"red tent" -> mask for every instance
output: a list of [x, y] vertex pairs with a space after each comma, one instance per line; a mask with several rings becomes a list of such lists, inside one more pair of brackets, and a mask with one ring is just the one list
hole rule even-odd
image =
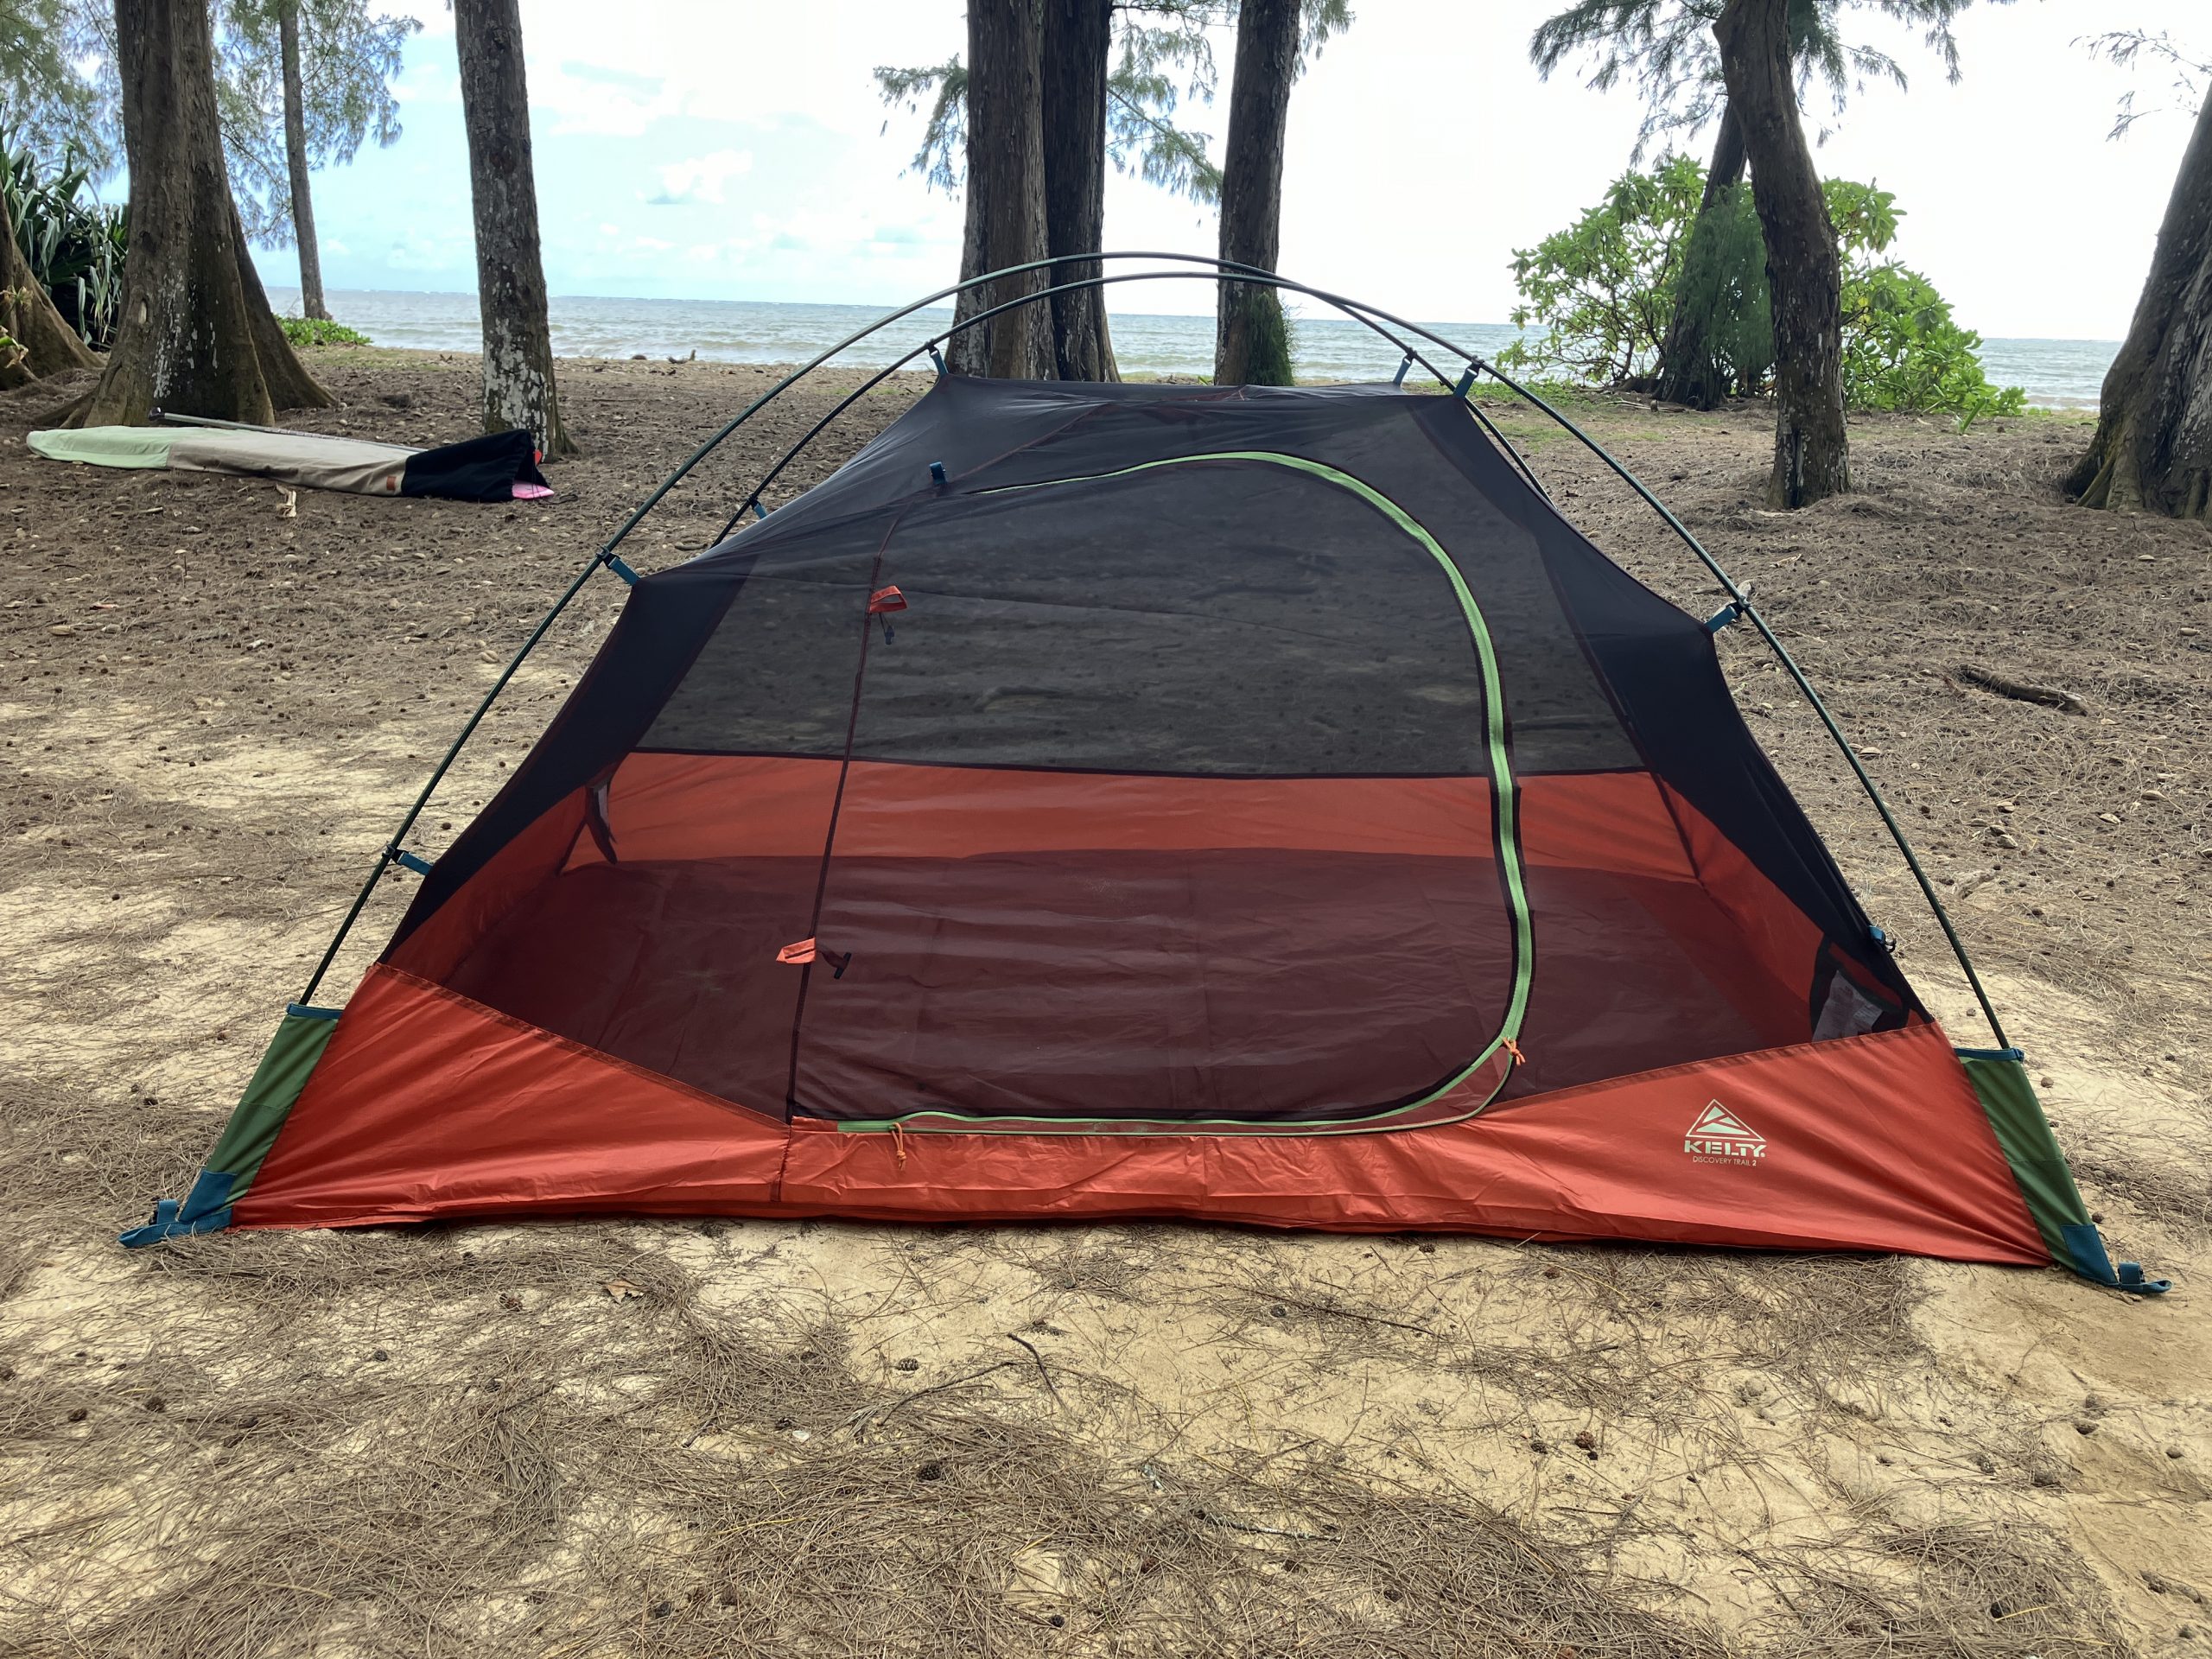
[[2074, 1268], [2117, 1282], [2013, 1050], [1955, 1051], [1732, 705], [1708, 630], [1599, 554], [1457, 399], [1375, 387], [1293, 390], [1007, 383], [946, 378], [829, 481], [688, 563], [642, 579], [589, 672], [512, 780], [434, 864], [392, 849], [424, 878], [390, 944], [343, 1012], [295, 1006], [193, 1195], [135, 1234], [582, 1212], [842, 1215], [918, 1220], [1183, 1216], [1286, 1226], [1890, 1251]]

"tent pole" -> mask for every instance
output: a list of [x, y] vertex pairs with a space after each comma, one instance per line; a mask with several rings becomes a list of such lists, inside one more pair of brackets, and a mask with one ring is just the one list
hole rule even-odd
[[[957, 334], [1006, 312], [1065, 293], [1130, 282], [1179, 279], [1221, 281], [1224, 274], [1214, 270], [1136, 271], [1083, 278], [1019, 296], [958, 322], [876, 372], [843, 397], [785, 452], [727, 520], [716, 541], [727, 538], [785, 468], [844, 410], [917, 357], [927, 354], [936, 360], [939, 346]], [[1289, 279], [1256, 272], [1248, 280], [1255, 285], [1267, 285], [1321, 297], [1403, 352], [1408, 361], [1416, 363], [1442, 384], [1450, 384], [1430, 361], [1379, 324], [1344, 302], [1332, 300]], [[1538, 490], [1548, 495], [1525, 461], [1478, 410], [1475, 416], [1509, 454]]]
[[1846, 760], [1899, 851], [1962, 969], [2000, 1050], [2012, 1046], [1991, 1000], [1950, 918], [1910, 841], [1872, 778], [1800, 665], [1780, 640], [1749, 597], [1692, 532], [1628, 467], [1549, 402], [1497, 369], [1485, 359], [1471, 354], [1468, 360], [1553, 418], [1640, 495], [1709, 569], [1741, 615], [1750, 620], [1806, 699]]
[[[1251, 266], [1209, 256], [1161, 251], [1113, 251], [1088, 256], [1095, 259], [1147, 259], [1207, 268], [1195, 276], [1255, 282], [1318, 299], [1369, 327], [1448, 388], [1453, 383], [1381, 324], [1420, 336], [1497, 380], [1560, 424], [1635, 490], [1698, 556], [1762, 636], [1815, 711], [1875, 806], [1954, 951], [2000, 1047], [2010, 1046], [1998, 1015], [1950, 918], [1884, 798], [1805, 674], [1741, 589], [1699, 541], [1636, 475], [1547, 400], [1435, 331], [1372, 306]], [[906, 316], [981, 285], [1068, 263], [1063, 256], [1003, 268], [957, 283], [885, 315], [793, 370], [704, 441], [657, 486], [616, 530], [539, 623], [458, 734], [378, 857], [377, 865], [343, 920], [298, 1001], [310, 1001], [384, 873], [458, 754], [529, 654], [599, 566], [611, 563], [617, 548], [674, 487], [741, 427], [802, 379], [843, 352]], [[1184, 273], [1159, 271], [1088, 278], [1017, 296], [966, 320], [880, 372], [821, 420], [779, 459], [730, 520], [732, 524], [804, 447], [862, 393], [938, 341], [998, 314], [1058, 293], [1122, 281], [1158, 279]], [[1467, 395], [1456, 398], [1547, 500], [1551, 498], [1527, 460]]]
[[489, 689], [442, 757], [378, 857], [377, 862], [296, 1001], [308, 1004], [388, 866], [399, 861], [401, 842], [409, 833], [470, 737], [484, 720], [494, 702], [538, 643], [588, 582], [594, 572], [613, 558], [612, 543], [594, 556], [554, 603]]

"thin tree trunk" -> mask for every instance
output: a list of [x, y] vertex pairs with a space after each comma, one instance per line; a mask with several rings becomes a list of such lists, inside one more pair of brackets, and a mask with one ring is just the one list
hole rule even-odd
[[[963, 280], [1043, 258], [1047, 255], [1040, 73], [1040, 26], [1036, 0], [969, 0], [966, 197]], [[1020, 306], [988, 323], [963, 330], [950, 341], [950, 365], [955, 372], [1004, 378], [1050, 379], [1057, 372], [1050, 302]], [[963, 291], [956, 304], [956, 322], [1050, 285], [1042, 269]]]
[[327, 320], [310, 193], [309, 168], [307, 148], [298, 18], [299, 0], [284, 0], [280, 14], [280, 34], [284, 109], [284, 130], [289, 177], [290, 213], [301, 270], [302, 316], [310, 319]]
[[[1732, 389], [1715, 371], [1705, 318], [1692, 312], [1679, 286], [1675, 305], [1655, 370], [1651, 389], [1657, 397], [1700, 410], [1713, 409]], [[1683, 269], [1688, 268], [1692, 251], [1713, 233], [1713, 219], [1716, 205], [1742, 181], [1746, 161], [1742, 130], [1731, 106], [1724, 102], [1700, 205], [1685, 245]]]
[[2163, 219], [2152, 263], [2126, 338], [2103, 383], [2099, 423], [2089, 449], [2067, 485], [2085, 507], [2149, 512], [2177, 518], [2212, 518], [2212, 100], [2201, 111]]
[[[1296, 73], [1301, 10], [1300, 0], [1241, 0], [1220, 202], [1220, 258], [1273, 272], [1279, 260], [1281, 188], [1289, 97]], [[1223, 385], [1288, 385], [1292, 378], [1287, 330], [1277, 289], [1268, 287], [1224, 282], [1218, 289], [1216, 383]]]
[[541, 252], [522, 34], [517, 0], [454, 0], [463, 111], [469, 152], [483, 349], [482, 371], [485, 431], [530, 430], [545, 457], [558, 458], [576, 453], [560, 415]]
[[[1051, 255], [1096, 252], [1103, 248], [1107, 88], [1114, 0], [1045, 0], [1042, 31], [1041, 122], [1047, 247]], [[1120, 378], [1111, 348], [1103, 288], [1094, 287], [1052, 297], [1056, 366], [1061, 379], [1112, 382]], [[1055, 286], [1100, 276], [1101, 261], [1078, 259], [1054, 264], [1050, 277]]]
[[1789, 0], [1728, 0], [1714, 25], [1730, 105], [1740, 123], [1765, 245], [1776, 351], [1777, 443], [1767, 499], [1771, 507], [1798, 507], [1851, 488], [1841, 386], [1840, 264], [1835, 235], [1801, 123], [1791, 79], [1787, 16]]
[[14, 349], [0, 348], [0, 390], [10, 389], [65, 371], [97, 366], [99, 360], [60, 315], [31, 270], [16, 241], [3, 190], [0, 192], [0, 332], [14, 341]]
[[130, 185], [130, 236], [116, 338], [99, 385], [73, 419], [83, 424], [143, 423], [153, 407], [218, 418], [265, 423], [276, 408], [329, 402], [285, 344], [253, 270], [227, 181], [216, 111], [209, 10], [205, 0], [116, 0], [119, 74]]

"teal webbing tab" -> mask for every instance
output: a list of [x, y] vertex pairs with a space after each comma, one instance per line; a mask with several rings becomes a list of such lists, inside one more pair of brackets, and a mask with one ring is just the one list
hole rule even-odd
[[1454, 396], [1464, 400], [1470, 396], [1477, 376], [1478, 365], [1471, 361], [1454, 388]]
[[429, 875], [433, 868], [432, 862], [406, 850], [394, 847], [388, 849], [388, 855], [392, 861], [419, 875]]
[[620, 557], [610, 552], [602, 556], [603, 561], [610, 569], [628, 585], [633, 587], [640, 581], [638, 573]]

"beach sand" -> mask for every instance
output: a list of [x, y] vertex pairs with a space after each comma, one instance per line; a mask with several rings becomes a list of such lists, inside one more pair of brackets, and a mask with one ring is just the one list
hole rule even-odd
[[[2075, 1656], [2212, 1652], [2212, 531], [2066, 507], [2056, 483], [2088, 436], [2079, 418], [1854, 423], [1857, 493], [1792, 516], [1758, 509], [1770, 417], [1576, 406], [1742, 578], [1832, 702], [1954, 905], [2115, 1250], [2179, 1280], [2167, 1299], [2138, 1302], [2058, 1274], [1912, 1261], [1269, 1234], [1189, 1225], [903, 1228], [808, 1222], [632, 1221], [218, 1236], [126, 1255], [112, 1236], [186, 1187], [276, 1023], [434, 759], [551, 597], [664, 471], [774, 378], [756, 368], [659, 362], [563, 362], [563, 401], [584, 457], [552, 470], [557, 500], [512, 508], [330, 496], [217, 477], [67, 470], [24, 451], [21, 435], [75, 388], [51, 384], [0, 398], [0, 1648], [39, 1656], [741, 1654]], [[1750, 718], [1958, 1041], [1984, 1041], [1960, 976], [1843, 764], [1744, 628], [1721, 651]], [[330, 349], [312, 362], [341, 404], [291, 423], [423, 444], [469, 434], [476, 365], [467, 355]], [[610, 577], [587, 589], [449, 779], [425, 823], [436, 851], [526, 749], [604, 637], [624, 590]], [[1566, 512], [1638, 575], [1700, 615], [1719, 602], [1648, 509], [1539, 416], [1505, 417]], [[706, 546], [766, 463], [853, 382], [833, 378], [748, 428], [624, 549], [651, 569]], [[865, 399], [769, 497], [772, 505], [819, 479], [920, 390], [906, 378]], [[1999, 697], [1961, 683], [1966, 664], [2078, 695], [2082, 715]], [[324, 996], [341, 996], [397, 918], [400, 893], [380, 893]]]

